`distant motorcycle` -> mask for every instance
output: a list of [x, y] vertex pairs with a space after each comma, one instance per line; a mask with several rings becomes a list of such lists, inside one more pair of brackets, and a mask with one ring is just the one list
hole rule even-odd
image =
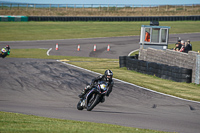
[[2, 48], [1, 50], [0, 57], [4, 58], [11, 53], [10, 52], [10, 51], [5, 48]]
[[83, 97], [84, 98], [81, 98], [77, 105], [77, 109], [80, 110], [87, 109], [87, 111], [91, 111], [102, 99], [105, 94], [106, 94], [108, 90], [107, 88], [108, 84], [106, 82], [102, 81], [99, 82], [95, 85], [94, 85], [92, 89], [87, 92]]

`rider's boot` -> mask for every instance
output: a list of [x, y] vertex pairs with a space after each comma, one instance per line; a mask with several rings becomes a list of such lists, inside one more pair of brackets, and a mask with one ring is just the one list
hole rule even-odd
[[79, 98], [83, 98], [83, 97], [90, 88], [90, 85], [89, 85], [85, 87], [79, 96]]

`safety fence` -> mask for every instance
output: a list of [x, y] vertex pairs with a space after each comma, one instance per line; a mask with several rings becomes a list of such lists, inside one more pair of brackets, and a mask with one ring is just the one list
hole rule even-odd
[[127, 70], [133, 70], [144, 74], [153, 75], [160, 78], [165, 79], [172, 80], [178, 82], [182, 82], [191, 83], [192, 77], [192, 69], [189, 69], [175, 66], [171, 66], [163, 64], [152, 62], [150, 62], [142, 60], [138, 60], [137, 57], [133, 56], [121, 56], [120, 55], [119, 60], [120, 67], [127, 67]]
[[[7, 13], [21, 13], [21, 15], [28, 16], [39, 16], [37, 15], [46, 16], [134, 16], [147, 16], [152, 15], [157, 16], [172, 15], [198, 15], [200, 12], [200, 3], [198, 4], [192, 4], [170, 5], [145, 5], [123, 4], [115, 4], [117, 5], [109, 4], [38, 4], [16, 3], [9, 3], [3, 2], [5, 3], [0, 3], [0, 11], [4, 11]], [[3, 15], [4, 12], [0, 12], [1, 15]], [[19, 15], [17, 14], [12, 14], [15, 15]]]

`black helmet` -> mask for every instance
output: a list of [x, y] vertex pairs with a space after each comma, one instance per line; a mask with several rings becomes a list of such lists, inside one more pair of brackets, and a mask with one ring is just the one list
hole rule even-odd
[[107, 81], [110, 80], [112, 80], [113, 72], [110, 70], [106, 70], [104, 74]]

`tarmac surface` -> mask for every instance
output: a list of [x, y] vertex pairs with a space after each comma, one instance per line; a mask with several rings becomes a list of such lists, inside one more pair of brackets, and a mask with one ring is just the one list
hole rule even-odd
[[[0, 111], [13, 112], [47, 117], [92, 122], [114, 124], [126, 126], [172, 132], [191, 133], [196, 133], [200, 131], [200, 103], [183, 100], [171, 97], [150, 91], [140, 87], [125, 83], [115, 79], [113, 91], [110, 96], [106, 98], [105, 102], [98, 105], [90, 112], [85, 110], [81, 111], [77, 110], [76, 106], [79, 100], [78, 96], [87, 83], [91, 81], [91, 79], [99, 75], [65, 64], [61, 63], [55, 60], [8, 58], [0, 59]], [[0, 42], [0, 46], [8, 44], [13, 48], [55, 48], [55, 43], [60, 43], [61, 47], [59, 51], [53, 50], [49, 53], [51, 54], [68, 55], [72, 48], [74, 48], [76, 52], [73, 51], [74, 55], [79, 54], [86, 57], [90, 56], [94, 57], [111, 58], [117, 58], [114, 56], [125, 55], [139, 47], [137, 42], [138, 40], [137, 36], [131, 37], [119, 37], [107, 38], [85, 39], [75, 39], [47, 41], [35, 41], [5, 42]], [[96, 42], [97, 48], [102, 49], [109, 43], [111, 46], [111, 53], [103, 54], [100, 52], [96, 55], [94, 52], [84, 53], [90, 50], [89, 48], [84, 51], [84, 47], [92, 45]], [[196, 33], [194, 34], [182, 34], [182, 36], [187, 36], [191, 41], [198, 41], [200, 33]], [[83, 50], [79, 51], [76, 51], [77, 44], [83, 45]], [[174, 41], [176, 41], [176, 37], [174, 36]], [[173, 42], [173, 38], [169, 41]], [[65, 45], [68, 48], [64, 48]]]
[[[109, 58], [118, 59], [120, 55], [121, 56], [126, 56], [131, 52], [139, 48], [139, 36], [130, 36], [126, 37], [118, 37], [102, 38], [98, 38], [78, 39], [69, 39], [57, 40], [37, 41], [9, 41], [3, 42], [5, 41], [0, 41], [0, 47], [5, 47], [3, 46], [10, 45], [12, 49], [22, 48], [26, 49], [29, 48], [43, 48], [48, 49], [52, 48], [52, 50], [48, 53], [51, 55], [75, 56], [93, 57], [104, 58]], [[192, 33], [190, 34], [170, 34], [169, 37], [169, 44], [176, 43], [179, 37], [185, 41], [189, 39], [191, 40], [191, 44], [194, 41], [200, 41], [200, 33]], [[111, 51], [107, 52], [107, 46], [110, 45], [110, 50]], [[94, 47], [95, 44], [97, 48], [95, 52], [93, 51]], [[57, 43], [58, 45], [59, 50], [55, 50], [56, 46]], [[80, 51], [77, 51], [78, 45], [80, 45]]]

